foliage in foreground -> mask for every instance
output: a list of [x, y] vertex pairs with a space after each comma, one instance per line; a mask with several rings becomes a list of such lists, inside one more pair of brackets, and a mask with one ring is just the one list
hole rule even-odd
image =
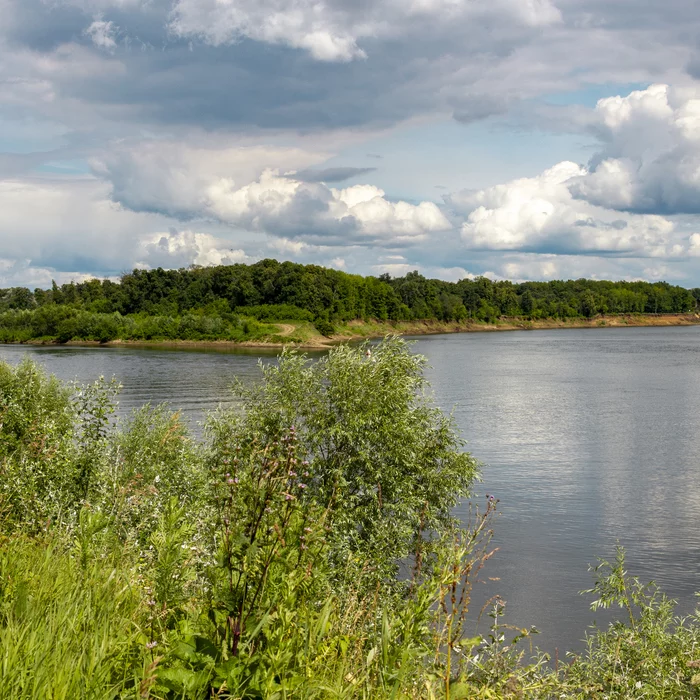
[[[313, 366], [292, 353], [264, 372], [259, 388], [238, 388], [246, 411], [212, 415], [203, 441], [192, 440], [176, 413], [147, 406], [117, 424], [111, 416], [117, 386], [102, 381], [86, 387], [64, 386], [32, 364], [0, 365], [0, 697], [5, 698], [477, 698], [697, 698], [700, 681], [699, 620], [675, 620], [671, 601], [626, 575], [622, 556], [596, 570], [595, 605], [620, 605], [627, 619], [589, 637], [587, 651], [557, 670], [527, 645], [532, 630], [513, 630], [503, 623], [503, 602], [492, 600], [490, 633], [482, 637], [468, 624], [471, 588], [492, 553], [488, 545], [496, 503], [489, 501], [460, 527], [450, 516], [451, 505], [467, 495], [477, 471], [448, 420], [429, 403], [422, 377], [423, 359], [410, 354], [405, 344], [395, 339], [384, 342], [368, 360], [360, 349], [340, 348]], [[400, 562], [409, 573], [399, 578]]]

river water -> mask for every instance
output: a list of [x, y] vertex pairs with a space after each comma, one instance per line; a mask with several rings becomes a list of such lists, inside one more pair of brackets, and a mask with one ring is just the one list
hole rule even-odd
[[[480, 502], [488, 492], [501, 499], [494, 543], [499, 549], [481, 577], [501, 580], [482, 583], [475, 597], [479, 602], [498, 592], [507, 602], [506, 621], [521, 626], [536, 625], [542, 634], [534, 641], [544, 649], [578, 649], [587, 627], [596, 619], [601, 625], [608, 619], [589, 611], [589, 600], [577, 593], [593, 584], [586, 566], [600, 556], [613, 557], [616, 541], [626, 547], [629, 571], [645, 580], [655, 579], [669, 595], [678, 599], [683, 614], [692, 611], [700, 584], [700, 327], [674, 328], [586, 329], [426, 336], [415, 339], [414, 350], [427, 356], [431, 367], [428, 373], [438, 405], [453, 414], [471, 452], [483, 463], [483, 483], [477, 485], [475, 501]], [[92, 380], [101, 375], [117, 377], [123, 384], [119, 410], [124, 413], [146, 402], [167, 401], [196, 424], [210, 407], [231, 401], [227, 390], [235, 376], [250, 381], [258, 376], [257, 360], [274, 361], [275, 354], [261, 351], [210, 352], [154, 349], [0, 346], [0, 360], [15, 362], [29, 354], [62, 379]]]

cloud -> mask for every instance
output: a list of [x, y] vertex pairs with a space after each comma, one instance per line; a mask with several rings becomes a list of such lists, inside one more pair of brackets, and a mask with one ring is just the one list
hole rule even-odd
[[[282, 44], [308, 51], [315, 59], [323, 61], [349, 61], [355, 58], [366, 58], [366, 53], [358, 47], [356, 42], [363, 30], [358, 27], [347, 27], [349, 16], [341, 11], [335, 11], [325, 3], [302, 0], [298, 3], [251, 0], [247, 2], [235, 2], [231, 0], [177, 0], [174, 6], [170, 29], [177, 35], [185, 37], [199, 37], [216, 46], [246, 37], [272, 44]], [[374, 31], [370, 24], [365, 31]]]
[[[586, 9], [591, 0], [527, 0], [380, 0], [376, 2], [338, 0], [72, 0], [3, 0], [0, 38], [5, 34], [7, 44], [0, 60], [0, 85], [42, 91], [42, 110], [84, 135], [102, 130], [112, 138], [133, 137], [135, 132], [183, 127], [198, 129], [273, 129], [323, 132], [348, 127], [364, 130], [390, 127], [405, 120], [428, 115], [453, 116], [468, 123], [515, 108], [522, 101], [601, 82], [647, 82], [676, 75], [687, 65], [691, 34], [700, 23], [678, 0], [648, 5], [634, 17], [635, 31], [626, 28], [616, 3], [596, 4], [595, 28]], [[328, 61], [315, 59], [313, 46], [293, 47], [324, 34], [351, 43], [329, 44]], [[97, 42], [115, 42], [112, 52], [97, 48], [86, 28], [92, 26]], [[368, 58], [357, 60], [356, 51], [364, 51]]]
[[511, 256], [507, 259], [498, 261], [493, 271], [484, 274], [494, 279], [505, 279], [518, 282], [533, 280], [577, 279], [616, 280], [632, 281], [639, 280], [681, 280], [684, 274], [663, 263], [649, 265], [649, 260], [643, 261], [604, 257], [570, 255], [536, 254], [525, 253]]
[[[111, 274], [135, 263], [177, 265], [243, 251], [253, 259], [280, 240], [276, 255], [330, 264], [339, 257], [349, 270], [368, 271], [389, 253], [404, 252], [406, 259], [385, 262], [449, 273], [450, 268], [501, 273], [526, 255], [535, 274], [547, 274], [555, 261], [561, 274], [602, 270], [620, 276], [669, 271], [698, 276], [697, 248], [690, 238], [698, 229], [696, 85], [686, 73], [700, 30], [700, 16], [687, 0], [641, 0], [634, 5], [595, 0], [247, 0], [0, 0], [0, 191], [0, 257], [18, 264], [32, 280], [33, 270]], [[474, 158], [437, 172], [440, 164], [425, 168], [431, 143], [462, 137], [483, 139]], [[448, 207], [432, 203], [436, 183], [473, 183], [478, 191], [451, 195]], [[587, 167], [556, 165], [545, 173], [541, 164], [588, 158], [572, 132], [599, 143]], [[553, 139], [539, 140], [538, 128], [565, 134], [556, 155], [548, 156]], [[73, 173], [89, 174], [88, 162], [97, 177], [47, 177], [69, 163]], [[332, 163], [388, 163], [380, 170], [330, 167]], [[465, 125], [438, 133], [440, 126], [451, 116]], [[614, 92], [621, 94], [587, 107], [593, 97]], [[633, 93], [620, 85], [659, 85]]]
[[138, 257], [137, 266], [148, 267], [181, 268], [194, 264], [203, 266], [218, 265], [230, 265], [235, 263], [250, 262], [250, 259], [243, 250], [227, 247], [226, 241], [217, 238], [209, 234], [199, 233], [188, 230], [178, 231], [172, 227], [167, 233], [156, 233], [145, 236], [141, 239], [136, 253]]
[[95, 46], [110, 52], [113, 52], [117, 45], [116, 38], [119, 28], [111, 21], [105, 21], [98, 17], [86, 28], [85, 33], [91, 40]]
[[150, 266], [176, 267], [192, 264], [218, 264], [225, 260], [240, 261], [243, 252], [222, 238], [187, 230], [178, 232], [169, 228], [169, 221], [158, 214], [132, 212], [111, 201], [107, 185], [89, 178], [78, 180], [39, 178], [32, 181], [0, 181], [0, 260], [15, 261], [29, 281], [45, 280], [48, 269], [54, 278], [83, 274], [104, 276], [118, 274], [140, 263]]
[[693, 257], [700, 257], [700, 234], [692, 234], [689, 238], [689, 245], [688, 254]]
[[[303, 166], [325, 159], [325, 155], [291, 148], [265, 147], [195, 148], [157, 141], [109, 152], [93, 162], [93, 172], [112, 183], [112, 197], [122, 205], [137, 212], [155, 212], [182, 219], [213, 219], [243, 230], [262, 232], [281, 237], [342, 245], [376, 241], [403, 244], [420, 240], [430, 233], [449, 229], [452, 225], [433, 202], [411, 203], [386, 199], [385, 191], [371, 185], [355, 185], [339, 190], [322, 183], [320, 173], [329, 173], [337, 179], [351, 177], [347, 168], [311, 171]], [[355, 175], [365, 169], [353, 169]]]
[[4, 259], [0, 257], [0, 288], [23, 286], [32, 289], [49, 287], [53, 279], [59, 284], [67, 283], [71, 281], [81, 282], [94, 277], [89, 273], [58, 271], [49, 267], [41, 267], [33, 266], [30, 259]]
[[574, 198], [570, 190], [572, 183], [586, 177], [587, 171], [581, 165], [563, 161], [533, 178], [523, 178], [475, 192], [467, 192], [451, 196], [447, 201], [455, 210], [467, 213], [467, 217], [461, 228], [462, 239], [467, 246], [474, 249], [535, 251], [545, 253], [577, 253], [651, 257], [676, 256], [683, 254], [683, 246], [676, 241], [674, 223], [660, 216], [624, 214], [599, 207]]
[[338, 245], [356, 244], [361, 241], [398, 245], [424, 240], [427, 234], [451, 229], [451, 224], [433, 202], [422, 202], [416, 205], [402, 201], [394, 202], [388, 200], [383, 190], [371, 185], [357, 185], [338, 190], [319, 183], [306, 183], [282, 176], [275, 170], [265, 170], [258, 180], [239, 187], [232, 181], [222, 180], [212, 184], [208, 190], [207, 209], [221, 221], [250, 230], [260, 230], [271, 234]]
[[258, 178], [266, 169], [277, 168], [286, 171], [302, 169], [326, 159], [327, 154], [306, 151], [302, 149], [258, 145], [192, 144], [162, 140], [153, 140], [113, 146], [92, 160], [92, 171], [112, 184], [114, 199], [132, 210], [156, 212], [179, 218], [189, 218], [216, 213], [212, 208], [212, 197], [216, 200], [218, 192], [248, 183]]
[[443, 267], [431, 265], [427, 265], [423, 263], [401, 263], [384, 262], [372, 266], [372, 271], [375, 275], [388, 274], [394, 277], [400, 277], [405, 275], [410, 272], [417, 271], [424, 276], [430, 278], [436, 278], [456, 282], [463, 279], [473, 279], [476, 275], [461, 267]]
[[545, 26], [559, 21], [562, 15], [549, 0], [529, 0], [525, 2], [513, 2], [509, 0], [383, 0], [371, 3], [342, 0], [175, 0], [169, 29], [179, 36], [201, 38], [215, 46], [247, 38], [272, 44], [280, 44], [307, 51], [315, 60], [344, 62], [367, 58], [368, 54], [359, 44], [363, 39], [393, 38], [427, 21], [439, 25], [494, 17], [509, 18], [510, 22], [530, 27]]
[[575, 197], [593, 204], [623, 211], [665, 214], [700, 213], [700, 88], [673, 88], [667, 85], [657, 84], [622, 97], [616, 96], [599, 100], [595, 109], [595, 122], [593, 128], [603, 143], [603, 148], [593, 158], [590, 170], [571, 182], [570, 189]]

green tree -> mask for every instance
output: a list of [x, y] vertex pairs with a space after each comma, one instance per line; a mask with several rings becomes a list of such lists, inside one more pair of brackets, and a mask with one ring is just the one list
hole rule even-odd
[[585, 317], [590, 318], [594, 316], [597, 311], [597, 307], [595, 298], [593, 294], [590, 290], [586, 290], [581, 297], [581, 312]]
[[526, 289], [522, 295], [520, 299], [520, 306], [521, 310], [524, 315], [529, 316], [534, 312], [535, 306], [535, 301], [533, 296], [530, 290]]
[[335, 557], [342, 561], [348, 556], [359, 555], [381, 579], [394, 578], [398, 561], [410, 553], [422, 531], [439, 534], [454, 524], [452, 509], [468, 493], [477, 473], [477, 462], [463, 450], [464, 443], [455, 431], [452, 420], [435, 407], [428, 396], [424, 376], [425, 358], [411, 353], [409, 345], [399, 338], [387, 338], [366, 357], [365, 347], [340, 346], [313, 364], [304, 356], [293, 352], [283, 353], [278, 365], [263, 367], [263, 383], [252, 389], [239, 384], [236, 391], [246, 409], [243, 415], [236, 410], [221, 414], [209, 428], [215, 434], [215, 444], [264, 444], [293, 425], [307, 454], [297, 469], [309, 496], [331, 511], [329, 517]]

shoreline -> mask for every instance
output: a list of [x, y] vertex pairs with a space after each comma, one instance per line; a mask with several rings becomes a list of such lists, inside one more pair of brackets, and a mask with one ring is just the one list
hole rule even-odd
[[643, 314], [628, 314], [601, 316], [590, 319], [539, 319], [530, 321], [522, 319], [500, 319], [493, 323], [467, 322], [414, 321], [376, 322], [352, 321], [342, 326], [339, 333], [329, 338], [319, 335], [300, 342], [284, 342], [209, 340], [115, 340], [106, 342], [77, 340], [61, 343], [57, 341], [33, 340], [6, 344], [17, 344], [51, 346], [60, 345], [78, 347], [152, 347], [176, 349], [201, 348], [226, 350], [230, 349], [273, 350], [290, 347], [306, 350], [326, 350], [344, 342], [378, 338], [388, 335], [413, 336], [458, 333], [595, 328], [658, 327], [674, 327], [700, 325], [700, 313], [647, 315]]

